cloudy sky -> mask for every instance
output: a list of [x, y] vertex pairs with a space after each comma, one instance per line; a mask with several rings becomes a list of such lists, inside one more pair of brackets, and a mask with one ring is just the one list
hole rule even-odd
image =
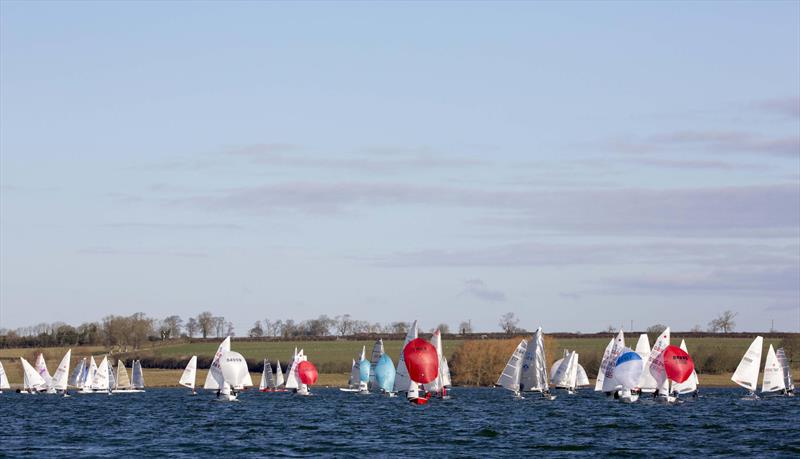
[[240, 335], [256, 320], [346, 314], [373, 322], [420, 319], [423, 328], [470, 319], [477, 330], [495, 330], [501, 313], [516, 312], [522, 327], [561, 331], [599, 331], [610, 325], [640, 328], [660, 322], [685, 331], [728, 309], [736, 311], [739, 330], [800, 330], [800, 7], [797, 2], [623, 3], [211, 3], [5, 3], [0, 10], [0, 327], [12, 328], [43, 321], [82, 322], [111, 314], [192, 315], [207, 309], [233, 320]]

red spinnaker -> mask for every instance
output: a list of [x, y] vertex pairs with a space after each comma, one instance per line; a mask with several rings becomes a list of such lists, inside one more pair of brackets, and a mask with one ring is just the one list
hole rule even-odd
[[435, 347], [430, 343], [420, 338], [416, 338], [408, 343], [405, 347], [403, 351], [404, 360], [411, 380], [415, 382], [425, 384], [431, 382], [438, 376], [439, 366], [439, 359]]
[[315, 366], [311, 362], [307, 361], [303, 361], [298, 364], [297, 369], [300, 381], [304, 384], [309, 385], [313, 385], [317, 380], [318, 376], [318, 372]]
[[663, 355], [664, 365], [668, 378], [677, 383], [681, 383], [687, 380], [691, 375], [694, 370], [694, 364], [688, 353], [676, 346], [672, 345], [666, 347]]

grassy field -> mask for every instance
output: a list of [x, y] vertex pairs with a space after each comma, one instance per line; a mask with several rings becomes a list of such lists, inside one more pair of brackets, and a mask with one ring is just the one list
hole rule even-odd
[[[310, 360], [316, 364], [321, 372], [319, 385], [346, 385], [351, 360], [366, 346], [368, 356], [372, 348], [374, 341], [239, 341], [234, 340], [231, 348], [241, 353], [249, 360], [258, 362], [267, 357], [273, 362], [279, 360], [285, 365], [291, 357], [295, 347], [304, 349]], [[722, 359], [728, 367], [736, 365], [752, 340], [747, 338], [715, 337], [687, 338], [687, 346], [696, 364], [702, 384], [730, 386], [730, 371], [706, 371]], [[154, 343], [136, 353], [141, 358], [149, 357], [171, 359], [181, 366], [193, 355], [212, 357], [219, 343], [203, 342]], [[67, 348], [25, 349], [0, 349], [0, 359], [6, 370], [10, 381], [20, 383], [22, 378], [20, 355], [33, 363], [38, 352], [43, 352], [49, 368], [52, 373]], [[564, 349], [576, 350], [580, 355], [580, 359], [590, 376], [594, 375], [603, 351], [611, 336], [607, 338], [562, 338], [555, 340], [554, 358], [560, 356]], [[173, 386], [180, 376], [181, 370], [146, 368], [145, 373], [148, 385], [159, 386]], [[73, 347], [73, 367], [81, 357], [91, 355], [99, 356], [107, 352], [103, 347]], [[402, 342], [398, 340], [388, 340], [384, 342], [385, 351], [396, 361], [399, 355]], [[460, 340], [444, 340], [445, 355], [450, 356], [464, 343]], [[763, 358], [769, 345], [780, 346], [780, 339], [765, 339]], [[638, 336], [627, 336], [627, 345], [634, 347]], [[678, 335], [672, 335], [672, 342], [678, 344], [682, 338]], [[204, 370], [199, 370], [198, 380], [202, 382], [205, 377]], [[253, 379], [257, 383], [259, 376], [254, 375]], [[796, 365], [799, 359], [795, 358], [792, 365]]]

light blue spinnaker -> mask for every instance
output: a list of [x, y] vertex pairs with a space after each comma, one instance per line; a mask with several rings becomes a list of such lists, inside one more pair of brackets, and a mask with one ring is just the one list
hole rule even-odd
[[364, 383], [368, 383], [370, 376], [370, 369], [371, 365], [369, 360], [364, 359], [361, 360], [359, 365], [360, 381]]
[[379, 387], [386, 392], [392, 392], [394, 387], [395, 378], [396, 372], [394, 364], [388, 354], [383, 354], [379, 360], [375, 368], [376, 377]]

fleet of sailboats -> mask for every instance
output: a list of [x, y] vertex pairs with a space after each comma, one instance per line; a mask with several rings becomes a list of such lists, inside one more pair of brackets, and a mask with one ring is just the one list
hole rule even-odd
[[[634, 349], [626, 347], [622, 329], [606, 345], [594, 388], [627, 403], [636, 402], [642, 393], [652, 393], [655, 400], [670, 403], [682, 403], [677, 397], [690, 394], [697, 397], [699, 380], [684, 339], [679, 346], [670, 345], [670, 328], [668, 327], [657, 337], [651, 349], [648, 334], [641, 334]], [[352, 363], [349, 389], [342, 390], [363, 394], [378, 392], [392, 396], [402, 391], [411, 402], [424, 404], [433, 396], [448, 398], [448, 391], [452, 383], [440, 330], [434, 331], [429, 342], [419, 338], [418, 325], [415, 321], [407, 331], [403, 347], [396, 365], [386, 353], [382, 339], [376, 340], [368, 359], [365, 345]], [[94, 355], [80, 359], [70, 375], [72, 351], [66, 352], [53, 374], [49, 374], [43, 353], [38, 354], [33, 365], [21, 356], [22, 393], [63, 393], [66, 397], [71, 386], [79, 393], [111, 394], [144, 392], [144, 377], [140, 360], [133, 360], [130, 379], [124, 361], [119, 358], [115, 369], [105, 354], [97, 365]], [[585, 369], [580, 365], [578, 351], [564, 350], [563, 357], [553, 363], [548, 372], [543, 331], [540, 326], [530, 339], [520, 341], [499, 376], [496, 385], [512, 392], [517, 399], [523, 399], [526, 392], [538, 392], [547, 400], [556, 399], [550, 389], [564, 389], [569, 395], [590, 384]], [[253, 385], [245, 358], [231, 349], [231, 340], [229, 336], [219, 345], [202, 388], [216, 390], [219, 400], [236, 401], [241, 391]], [[295, 349], [285, 380], [279, 360], [275, 367], [265, 358], [259, 388], [261, 392], [293, 391], [299, 395], [310, 395], [309, 386], [316, 382], [317, 371], [302, 349]], [[789, 360], [784, 349], [776, 349], [770, 344], [766, 354], [760, 393], [793, 396], [794, 388]], [[733, 382], [748, 390], [746, 399], [755, 399], [762, 357], [763, 337], [757, 336], [747, 349], [731, 378]], [[178, 383], [196, 392], [197, 356], [191, 356]], [[4, 367], [0, 363], [0, 392], [11, 387]]]

